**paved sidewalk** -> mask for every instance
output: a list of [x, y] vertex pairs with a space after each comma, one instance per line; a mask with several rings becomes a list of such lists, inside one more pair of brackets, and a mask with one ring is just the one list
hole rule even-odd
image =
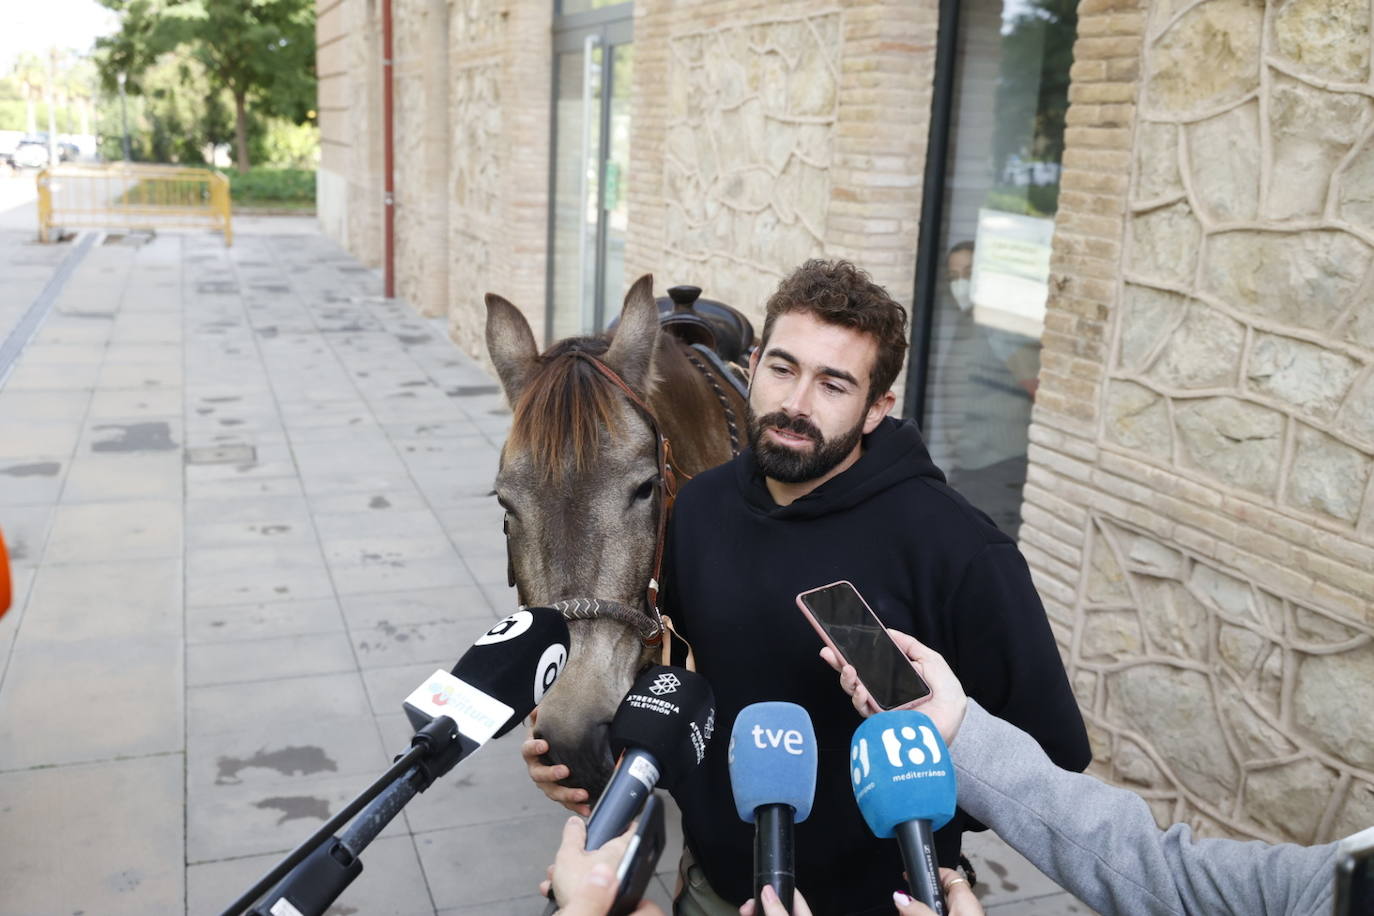
[[[378, 277], [298, 219], [241, 224], [232, 250], [210, 235], [160, 235], [143, 244], [92, 244], [0, 388], [0, 522], [14, 552], [17, 603], [0, 626], [0, 914], [216, 913], [384, 770], [411, 735], [400, 700], [435, 667], [449, 668], [486, 625], [515, 606], [507, 586], [499, 510], [489, 494], [509, 416], [494, 380], [404, 303], [381, 299]], [[531, 786], [519, 758], [517, 732], [485, 749], [416, 800], [363, 855], [365, 870], [332, 914], [530, 914], [541, 908], [533, 890], [553, 854], [564, 816]], [[971, 840], [993, 912], [1088, 913], [993, 838]], [[36, 246], [0, 214], [0, 341], [4, 340], [74, 245]], [[653, 897], [666, 905], [676, 843], [664, 858]]]

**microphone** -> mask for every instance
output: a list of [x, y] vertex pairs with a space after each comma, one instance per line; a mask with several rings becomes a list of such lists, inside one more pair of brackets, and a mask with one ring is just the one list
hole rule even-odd
[[914, 896], [941, 916], [947, 912], [939, 883], [932, 834], [952, 818], [956, 805], [955, 773], [945, 743], [930, 718], [914, 709], [881, 712], [863, 721], [851, 739], [851, 775], [855, 797], [864, 818], [873, 833], [882, 839], [896, 836]]
[[0, 616], [1, 618], [12, 604], [12, 580], [7, 552], [2, 532], [0, 532]]
[[659, 665], [646, 669], [636, 680], [614, 715], [608, 734], [612, 752], [620, 756], [617, 766], [588, 820], [585, 848], [592, 851], [624, 832], [656, 785], [670, 791], [704, 759], [706, 748], [714, 730], [715, 702], [712, 688], [703, 676], [680, 667]]
[[445, 715], [457, 726], [461, 751], [443, 772], [493, 737], [501, 737], [525, 719], [552, 686], [567, 661], [570, 643], [567, 624], [560, 611], [544, 607], [525, 607], [505, 617], [481, 635], [448, 673], [440, 668], [406, 698], [402, 706], [417, 733]]
[[789, 913], [792, 909], [796, 883], [794, 860], [794, 824], [804, 821], [810, 814], [815, 792], [817, 761], [817, 746], [810, 715], [799, 705], [787, 702], [763, 702], [744, 707], [735, 720], [730, 741], [728, 759], [730, 780], [738, 816], [745, 822], [756, 824], [754, 855], [754, 896], [756, 900], [764, 885], [771, 885]]

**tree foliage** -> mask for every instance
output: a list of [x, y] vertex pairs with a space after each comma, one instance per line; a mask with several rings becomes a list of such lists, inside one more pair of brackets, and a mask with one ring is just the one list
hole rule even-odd
[[213, 88], [223, 89], [232, 101], [238, 170], [246, 171], [250, 164], [250, 110], [260, 118], [281, 117], [300, 124], [309, 118], [316, 94], [313, 0], [99, 0], [105, 6], [120, 13], [122, 27], [116, 35], [98, 41], [101, 79], [107, 91], [117, 91], [119, 74], [126, 74], [126, 92], [147, 94], [159, 62], [168, 54], [189, 55], [200, 66]]

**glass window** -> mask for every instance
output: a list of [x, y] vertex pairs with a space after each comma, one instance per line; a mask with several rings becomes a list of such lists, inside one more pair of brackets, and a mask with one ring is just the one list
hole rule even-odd
[[936, 462], [946, 471], [952, 485], [1014, 537], [1019, 529], [1030, 419], [1037, 388], [1051, 245], [1058, 196], [1072, 47], [1076, 31], [1076, 0], [969, 0], [960, 4], [959, 49], [945, 193], [946, 200], [925, 409], [925, 434]]

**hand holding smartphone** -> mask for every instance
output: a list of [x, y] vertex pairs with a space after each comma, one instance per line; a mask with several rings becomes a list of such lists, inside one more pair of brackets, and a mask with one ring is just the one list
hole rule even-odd
[[916, 706], [930, 695], [930, 689], [905, 654], [892, 640], [885, 627], [850, 582], [843, 580], [797, 594], [797, 605], [826, 645], [836, 653], [842, 664], [852, 665], [870, 697], [870, 706], [873, 712]]

